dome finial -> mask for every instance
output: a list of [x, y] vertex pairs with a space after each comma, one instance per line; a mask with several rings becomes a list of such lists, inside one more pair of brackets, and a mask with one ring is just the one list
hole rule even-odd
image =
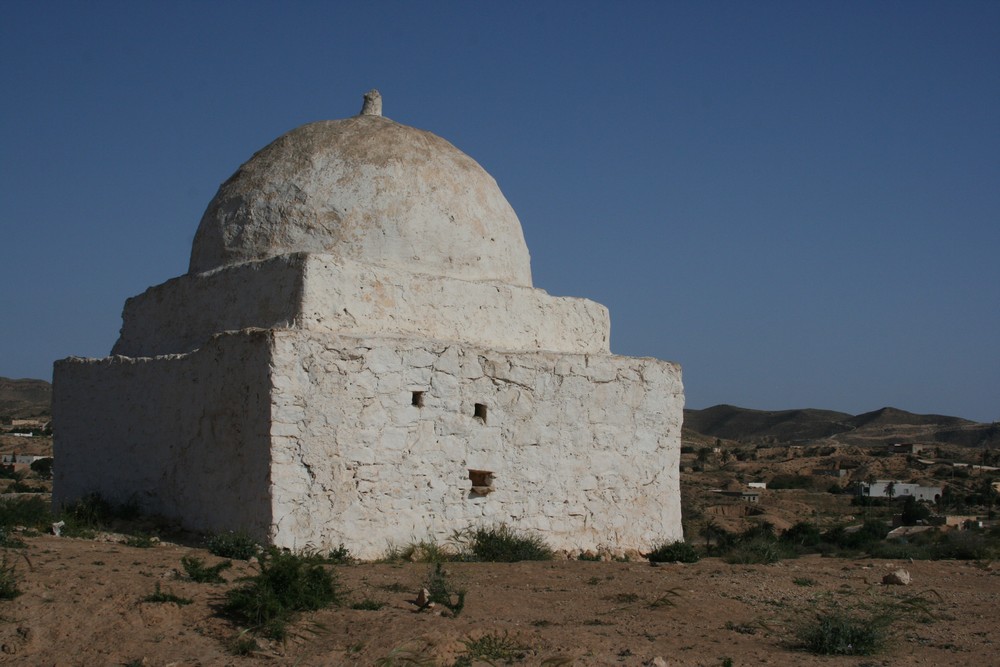
[[372, 89], [364, 94], [364, 103], [360, 115], [365, 115], [382, 116], [382, 99], [378, 89]]

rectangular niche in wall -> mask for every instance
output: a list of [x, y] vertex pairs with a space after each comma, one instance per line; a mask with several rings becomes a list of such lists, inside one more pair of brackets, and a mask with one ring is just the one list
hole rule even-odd
[[415, 407], [423, 407], [424, 403], [424, 391], [412, 391], [411, 405]]
[[486, 495], [494, 491], [493, 483], [494, 481], [494, 475], [493, 471], [468, 469], [469, 477], [472, 483], [471, 492], [476, 495]]
[[474, 417], [479, 419], [485, 424], [487, 420], [487, 406], [482, 403], [476, 403], [474, 409]]

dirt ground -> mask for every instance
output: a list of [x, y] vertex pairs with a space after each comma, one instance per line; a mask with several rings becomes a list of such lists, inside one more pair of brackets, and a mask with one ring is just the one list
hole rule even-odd
[[[999, 663], [996, 614], [1000, 598], [1000, 565], [966, 562], [903, 562], [806, 557], [773, 565], [730, 565], [712, 557], [691, 565], [569, 561], [504, 564], [455, 563], [444, 566], [450, 583], [467, 590], [465, 609], [456, 617], [418, 611], [409, 603], [429, 575], [429, 564], [360, 564], [334, 567], [349, 603], [368, 599], [388, 603], [376, 612], [339, 607], [302, 616], [286, 643], [264, 642], [251, 656], [235, 656], [229, 648], [242, 629], [219, 613], [219, 605], [236, 578], [254, 573], [253, 565], [238, 561], [225, 574], [229, 584], [198, 584], [182, 576], [181, 558], [191, 553], [213, 564], [220, 560], [202, 549], [166, 543], [144, 549], [104, 540], [85, 540], [42, 535], [25, 538], [27, 549], [3, 549], [7, 562], [15, 567], [22, 595], [0, 603], [0, 664], [71, 666], [141, 665], [158, 666], [235, 665], [451, 665], [466, 649], [465, 642], [490, 634], [520, 647], [518, 665], [754, 665], [895, 666]], [[888, 649], [874, 657], [816, 657], [796, 647], [795, 628], [831, 605], [855, 610], [876, 605], [900, 611]], [[143, 601], [159, 585], [162, 590], [194, 601], [186, 606]], [[903, 566], [914, 578], [910, 586], [882, 586], [882, 575]]]

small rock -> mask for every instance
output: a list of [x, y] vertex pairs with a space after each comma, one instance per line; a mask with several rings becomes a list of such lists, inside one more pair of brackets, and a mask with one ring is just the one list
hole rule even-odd
[[658, 656], [645, 663], [646, 667], [669, 667], [669, 663], [662, 657]]
[[51, 527], [53, 535], [60, 536], [62, 528], [65, 526], [65, 521], [60, 521], [52, 524]]
[[909, 585], [911, 582], [911, 575], [906, 569], [898, 569], [883, 576], [882, 581], [883, 585]]

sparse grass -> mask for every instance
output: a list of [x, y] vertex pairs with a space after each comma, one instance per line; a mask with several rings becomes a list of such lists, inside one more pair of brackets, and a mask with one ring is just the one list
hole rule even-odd
[[240, 560], [247, 560], [258, 555], [261, 551], [261, 547], [256, 540], [247, 533], [242, 531], [229, 531], [210, 536], [206, 542], [206, 548], [215, 556]]
[[67, 523], [64, 531], [72, 532], [79, 530], [103, 530], [117, 520], [126, 521], [135, 521], [141, 514], [138, 504], [134, 499], [123, 503], [114, 503], [105, 498], [101, 494], [94, 492], [85, 495], [63, 509], [59, 516]]
[[228, 643], [227, 649], [230, 654], [238, 656], [248, 656], [259, 649], [256, 639], [246, 631], [242, 631]]
[[731, 564], [772, 564], [778, 562], [784, 558], [792, 557], [796, 555], [775, 540], [762, 537], [757, 537], [746, 541], [741, 541], [731, 548], [723, 557], [724, 561]]
[[9, 548], [22, 548], [26, 547], [25, 542], [19, 538], [12, 535], [9, 528], [0, 526], [0, 547]]
[[432, 540], [415, 541], [405, 545], [391, 545], [381, 561], [392, 563], [407, 562], [429, 563], [464, 562], [512, 562], [536, 560], [552, 560], [553, 552], [540, 536], [515, 529], [501, 523], [490, 526], [455, 531], [449, 541], [449, 545], [442, 545]]
[[230, 568], [233, 563], [229, 560], [222, 561], [213, 566], [206, 566], [203, 560], [194, 556], [183, 556], [181, 562], [183, 567], [188, 577], [192, 580], [199, 583], [225, 583], [226, 581], [221, 575], [222, 570]]
[[727, 629], [741, 634], [752, 635], [756, 634], [757, 628], [752, 625], [744, 623], [736, 624], [730, 621], [725, 624]]
[[665, 593], [648, 604], [651, 609], [666, 607], [672, 607], [676, 606], [675, 598], [679, 598], [681, 595], [681, 588], [675, 588], [669, 590]]
[[169, 591], [162, 591], [159, 581], [155, 586], [155, 592], [143, 598], [142, 602], [159, 603], [173, 603], [182, 606], [190, 604], [194, 601], [188, 598], [183, 598], [176, 595]]
[[503, 634], [495, 633], [488, 633], [474, 639], [470, 637], [462, 641], [466, 650], [455, 665], [472, 665], [475, 660], [483, 660], [495, 665], [494, 661], [501, 661], [505, 664], [511, 664], [515, 661], [522, 661], [530, 647], [523, 645], [504, 631]]
[[124, 542], [125, 545], [136, 548], [152, 548], [158, 543], [158, 539], [153, 536], [142, 533], [128, 536]]
[[430, 571], [426, 584], [430, 601], [444, 606], [456, 617], [460, 614], [464, 606], [466, 590], [453, 588], [447, 579], [447, 575], [443, 568], [441, 563], [436, 563], [434, 568]]
[[369, 598], [366, 598], [362, 600], [351, 604], [351, 609], [358, 610], [373, 611], [377, 611], [385, 607], [388, 603], [381, 601], [374, 600]]
[[809, 587], [814, 586], [818, 583], [814, 579], [807, 577], [798, 577], [793, 579], [793, 583], [798, 586]]
[[405, 646], [400, 646], [395, 648], [388, 654], [380, 658], [376, 659], [374, 663], [375, 667], [435, 667], [438, 663], [434, 658], [426, 655], [421, 651], [414, 650]]
[[433, 563], [446, 562], [460, 560], [458, 554], [431, 540], [424, 540], [416, 542], [412, 542], [406, 545], [391, 545], [382, 560], [386, 562], [395, 563], [404, 562]]
[[316, 610], [342, 602], [338, 584], [333, 574], [323, 566], [324, 559], [314, 554], [300, 554], [286, 553], [272, 547], [260, 556], [260, 574], [250, 578], [242, 585], [227, 592], [224, 610], [240, 619], [257, 632], [274, 639], [283, 640], [287, 635], [287, 625], [298, 612]]
[[651, 552], [646, 554], [646, 558], [652, 563], [672, 562], [689, 563], [694, 563], [699, 560], [699, 556], [696, 550], [692, 545], [682, 541], [676, 541], [671, 543], [665, 542], [655, 546]]
[[491, 526], [470, 529], [456, 535], [455, 539], [463, 548], [462, 550], [467, 559], [482, 562], [510, 562], [552, 560], [553, 552], [541, 537], [535, 534], [519, 531], [504, 524], [495, 524]]
[[399, 582], [393, 582], [393, 583], [381, 585], [380, 588], [390, 592], [397, 593], [405, 593], [411, 590], [405, 585]]

